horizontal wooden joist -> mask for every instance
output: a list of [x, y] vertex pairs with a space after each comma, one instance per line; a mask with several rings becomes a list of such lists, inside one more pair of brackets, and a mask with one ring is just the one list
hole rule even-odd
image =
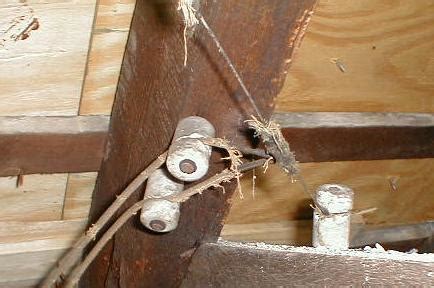
[[277, 113], [273, 115], [274, 120], [280, 124], [283, 133], [300, 162], [320, 162], [364, 160], [430, 158], [434, 157], [434, 114], [422, 113], [385, 113], [308, 112], [304, 113]]
[[333, 251], [308, 247], [298, 247], [267, 245], [262, 243], [252, 244], [244, 244], [221, 241], [222, 242], [204, 244], [198, 248], [193, 257], [188, 274], [181, 287], [278, 287], [316, 286], [320, 287], [361, 286], [389, 286], [393, 287], [424, 286], [432, 286], [434, 282], [432, 275], [434, 261], [431, 254], [409, 254], [397, 252], [387, 253], [378, 248], [370, 251]]
[[109, 117], [103, 116], [48, 117], [41, 117], [0, 117], [0, 176], [10, 176], [39, 173], [91, 172], [98, 171], [103, 155], [109, 121]]
[[[434, 157], [434, 116], [430, 114], [404, 113], [339, 113], [314, 112], [312, 113], [277, 113], [272, 117], [281, 125], [284, 135], [295, 152], [300, 162], [318, 162], [356, 160], [423, 158]], [[0, 164], [0, 176], [10, 176], [39, 173], [57, 173], [98, 171], [103, 155], [109, 120], [109, 116], [44, 117], [40, 116], [34, 117], [0, 117], [0, 154], [2, 160]]]

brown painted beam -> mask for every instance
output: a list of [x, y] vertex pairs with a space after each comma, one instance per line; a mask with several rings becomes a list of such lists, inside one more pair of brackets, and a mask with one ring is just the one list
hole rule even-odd
[[[369, 113], [311, 112], [309, 113], [277, 113], [272, 116], [282, 126], [284, 134], [296, 153], [300, 162], [314, 162], [360, 160], [427, 158], [434, 157], [434, 116], [430, 114], [400, 113]], [[81, 172], [98, 171], [101, 163], [108, 126], [109, 116], [77, 116], [75, 117], [0, 117], [0, 176], [14, 176], [20, 174]]]
[[0, 176], [9, 176], [40, 173], [57, 173], [98, 171], [101, 163], [107, 133], [109, 118], [102, 116], [77, 116], [75, 117], [0, 117]]
[[[91, 220], [95, 220], [117, 195], [139, 172], [168, 147], [178, 121], [185, 116], [198, 115], [206, 118], [215, 125], [218, 137], [227, 137], [236, 145], [249, 143], [250, 135], [243, 127], [243, 121], [254, 113], [234, 77], [203, 27], [197, 26], [194, 31], [194, 37], [188, 37], [188, 66], [183, 66], [184, 59], [183, 20], [177, 10], [177, 1], [149, 1], [137, 1], [113, 110], [108, 139], [107, 156], [103, 161], [91, 208]], [[216, 241], [222, 227], [222, 221], [229, 207], [228, 201], [233, 191], [234, 185], [227, 186], [225, 195], [216, 190], [207, 191], [183, 204], [178, 229], [170, 233], [157, 235], [145, 230], [136, 219], [127, 224], [99, 256], [82, 279], [82, 287], [178, 287], [185, 274], [192, 252], [202, 241]], [[265, 117], [270, 117], [273, 99], [281, 89], [293, 50], [298, 44], [303, 34], [315, 0], [268, 0], [222, 0], [218, 1], [200, 1], [199, 9], [219, 39], [241, 74]], [[220, 159], [222, 155], [215, 153], [208, 176], [220, 171], [224, 166]], [[132, 201], [138, 200], [141, 196], [136, 196]]]
[[315, 113], [277, 113], [272, 117], [281, 125], [283, 134], [290, 144], [291, 149], [295, 151], [298, 161], [303, 162], [352, 161], [361, 160], [404, 159], [419, 158], [434, 158], [434, 114], [400, 113], [359, 113], [317, 112]]
[[189, 268], [189, 272], [181, 287], [185, 288], [194, 287], [331, 287], [380, 287], [384, 286], [393, 287], [432, 287], [434, 283], [432, 275], [434, 262], [431, 254], [410, 254], [395, 252], [391, 254], [378, 252], [351, 251], [331, 251], [306, 247], [275, 246], [263, 244], [245, 244], [223, 241], [216, 243], [210, 243], [200, 246], [193, 257], [192, 263]]
[[434, 127], [373, 127], [369, 128], [313, 128], [309, 129], [291, 128], [285, 128], [281, 131], [290, 144], [291, 149], [295, 152], [297, 160], [301, 162], [319, 162], [342, 161], [397, 159], [426, 158], [430, 158], [434, 157]]

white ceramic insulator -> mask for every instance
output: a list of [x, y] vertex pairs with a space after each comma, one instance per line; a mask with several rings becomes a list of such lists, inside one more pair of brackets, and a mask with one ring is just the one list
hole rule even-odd
[[[141, 213], [140, 220], [147, 228], [156, 232], [168, 232], [176, 229], [179, 220], [180, 212], [180, 203], [173, 202], [161, 199], [152, 199], [145, 202], [142, 208]], [[166, 169], [160, 168], [150, 175], [146, 186], [145, 197], [154, 198], [159, 198], [183, 192], [184, 186], [183, 182], [176, 179], [169, 174]]]
[[[191, 116], [181, 120], [178, 124], [172, 143], [169, 149], [166, 165], [170, 173], [175, 177], [183, 181], [195, 181], [200, 179], [205, 176], [208, 170], [212, 147], [203, 143], [200, 139], [201, 138], [215, 137], [215, 130], [212, 124], [202, 117], [195, 116]], [[190, 163], [190, 168], [195, 167], [190, 171], [186, 172], [181, 169], [182, 164], [187, 162]]]
[[313, 237], [312, 241], [314, 247], [325, 247], [335, 249], [349, 249], [350, 218], [350, 212], [353, 206], [353, 202], [354, 192], [348, 187], [343, 185], [333, 184], [327, 184], [319, 187], [316, 191], [314, 196], [316, 201], [316, 205], [320, 206], [322, 211], [326, 212], [326, 215], [322, 215], [314, 209], [313, 216]]

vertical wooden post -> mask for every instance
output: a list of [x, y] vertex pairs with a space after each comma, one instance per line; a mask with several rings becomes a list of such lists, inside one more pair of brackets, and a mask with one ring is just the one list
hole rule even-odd
[[[177, 10], [177, 1], [144, 0], [137, 1], [114, 104], [105, 157], [100, 172], [91, 208], [91, 219], [95, 220], [125, 186], [158, 155], [168, 147], [179, 119], [191, 115], [203, 116], [216, 127], [216, 137], [226, 137], [236, 145], [249, 143], [249, 134], [243, 127], [243, 122], [254, 113], [239, 86], [207, 34], [200, 25], [195, 28], [194, 37], [188, 38], [188, 66], [183, 66], [184, 58], [183, 20]], [[224, 195], [217, 190], [207, 192], [191, 199], [181, 206], [181, 217], [176, 230], [162, 235], [148, 232], [135, 218], [124, 226], [88, 270], [82, 282], [82, 287], [177, 287], [182, 281], [194, 250], [202, 242], [216, 240], [222, 227], [222, 220], [227, 212], [234, 185], [229, 185]], [[216, 1], [201, 1], [201, 12], [218, 37], [251, 91], [263, 115], [269, 117], [272, 111], [273, 100], [281, 88], [295, 47], [299, 44], [316, 0], [243, 0], [220, 0]], [[208, 177], [224, 167], [218, 154], [212, 156]], [[137, 195], [131, 202], [139, 199], [141, 195]]]

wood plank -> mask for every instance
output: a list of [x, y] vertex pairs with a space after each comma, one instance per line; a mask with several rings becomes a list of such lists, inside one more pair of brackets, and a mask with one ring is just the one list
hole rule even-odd
[[31, 175], [23, 176], [22, 185], [17, 186], [17, 177], [0, 177], [0, 219], [3, 221], [31, 221], [54, 220], [60, 220], [61, 217], [67, 179], [67, 174], [52, 174], [50, 175]]
[[1, 264], [0, 265], [0, 276], [1, 274], [0, 283], [1, 287], [37, 287], [38, 284], [48, 272], [52, 266], [54, 266], [59, 257], [66, 252], [66, 248], [64, 249], [59, 249], [45, 250], [20, 254], [0, 255]]
[[[415, 118], [409, 114], [409, 120], [397, 122], [402, 127], [396, 127], [387, 123], [386, 119], [393, 119], [396, 115], [389, 115], [381, 121], [377, 118], [370, 124], [353, 120], [352, 128], [342, 128], [336, 127], [338, 122], [333, 125], [322, 116], [314, 113], [301, 114], [275, 114], [274, 116], [282, 125], [284, 133], [297, 155], [300, 162], [312, 162], [346, 160], [382, 159], [397, 158], [416, 158], [433, 157], [434, 146], [434, 126], [430, 126], [432, 115], [419, 115]], [[98, 170], [102, 158], [109, 118], [102, 116], [80, 116], [76, 117], [0, 117], [0, 145], [4, 161], [0, 165], [0, 176], [8, 176], [21, 174], [77, 172], [94, 171]], [[341, 115], [341, 122], [354, 118], [353, 114]], [[381, 124], [388, 127], [382, 128], [375, 126]], [[308, 143], [304, 139], [311, 139]]]
[[398, 159], [423, 158], [434, 158], [434, 114], [412, 113], [383, 113], [313, 112], [303, 112], [301, 113], [275, 113], [272, 118], [280, 124], [284, 135], [297, 155], [297, 160], [301, 162], [312, 162], [362, 160]]
[[273, 114], [272, 119], [278, 123], [283, 128], [313, 129], [314, 128], [362, 128], [383, 127], [387, 128], [392, 127], [430, 127], [434, 126], [434, 114], [426, 113], [404, 113], [370, 112], [277, 112]]
[[260, 223], [233, 224], [225, 223], [221, 232], [221, 238], [228, 241], [247, 242], [261, 242], [269, 244], [279, 244], [299, 246], [312, 246], [312, 220], [298, 220], [296, 221], [280, 221]]
[[[129, 181], [168, 146], [179, 118], [191, 115], [198, 115], [206, 118], [216, 126], [217, 136], [225, 136], [236, 144], [245, 142], [248, 136], [238, 133], [243, 120], [250, 116], [253, 112], [238, 85], [209, 37], [201, 27], [196, 28], [194, 37], [188, 40], [188, 67], [183, 67], [184, 56], [183, 23], [176, 9], [177, 3], [138, 1], [135, 11], [114, 105], [108, 144], [110, 151], [102, 166], [95, 192], [91, 214], [94, 221]], [[315, 1], [261, 1], [257, 0], [241, 1], [226, 0], [215, 2], [200, 2], [200, 9], [238, 69], [255, 98], [263, 114], [268, 118], [271, 113], [271, 103], [281, 86], [294, 44], [299, 41], [313, 5]], [[116, 236], [114, 240], [91, 266], [81, 283], [85, 287], [175, 287], [179, 285], [189, 262], [189, 256], [183, 253], [195, 247], [202, 241], [217, 238], [221, 228], [221, 221], [228, 207], [227, 200], [232, 193], [234, 186], [226, 188], [226, 194], [207, 192], [204, 197], [195, 197], [183, 205], [181, 219], [177, 230], [163, 235], [150, 234], [130, 221]], [[209, 175], [221, 169], [223, 164], [216, 153]], [[288, 38], [293, 42], [288, 46]]]
[[[432, 200], [432, 189], [434, 182], [432, 175], [434, 168], [434, 159], [413, 159], [411, 160], [390, 160], [306, 163], [300, 165], [303, 177], [310, 191], [325, 183], [337, 183], [344, 184], [352, 188], [355, 194], [354, 209], [359, 210], [376, 207], [376, 211], [362, 215], [366, 224], [400, 224], [424, 222], [434, 219], [434, 204]], [[227, 224], [238, 224], [310, 219], [312, 215], [310, 196], [302, 188], [300, 182], [291, 183], [290, 179], [275, 166], [271, 165], [266, 174], [257, 171], [255, 198], [253, 199], [251, 193], [252, 189], [251, 174], [246, 174], [242, 179], [242, 186], [245, 198], [234, 197], [232, 207], [226, 221]]]
[[[352, 230], [350, 243], [352, 247], [362, 247], [366, 245], [371, 245], [377, 243], [392, 243], [421, 240], [426, 241], [433, 237], [434, 231], [434, 221], [427, 222], [407, 225], [389, 226], [380, 226], [356, 225]], [[412, 248], [417, 248], [413, 246], [405, 250], [408, 251]], [[432, 247], [430, 252], [434, 252], [434, 247]]]
[[[434, 3], [430, 1], [400, 1], [362, 0], [355, 3], [344, 0], [320, 0], [295, 62], [282, 90], [277, 99], [276, 111], [344, 111], [365, 112], [369, 111], [384, 112], [434, 112], [434, 18]], [[332, 58], [338, 58], [345, 68], [345, 74], [332, 62]]]
[[2, 160], [0, 164], [0, 176], [22, 175], [26, 174], [39, 173], [85, 172], [98, 170], [102, 159], [109, 119], [103, 116], [78, 116], [74, 117], [0, 117], [0, 148]]
[[[95, 0], [76, 0], [36, 1], [30, 0], [28, 1], [3, 1], [0, 5], [0, 73], [2, 77], [0, 84], [0, 116], [45, 115], [55, 116], [64, 115], [76, 115], [78, 112], [82, 83], [87, 55], [95, 7]], [[38, 23], [31, 27], [37, 30], [28, 29], [31, 22]], [[25, 35], [17, 38], [17, 35]]]
[[38, 283], [66, 250], [83, 231], [87, 221], [83, 220], [65, 221], [25, 222], [0, 222], [0, 287], [35, 287]]
[[[37, 221], [35, 218], [34, 221], [0, 221], [0, 244], [16, 244], [48, 239], [55, 240], [61, 237], [66, 236], [70, 238], [74, 238], [80, 235], [80, 234], [84, 229], [86, 225], [86, 219], [82, 219], [62, 221]], [[6, 249], [2, 249], [2, 253], [11, 253]], [[27, 249], [19, 251], [20, 253], [28, 251]]]
[[120, 1], [108, 0], [98, 0], [96, 18], [91, 43], [87, 65], [87, 72], [84, 80], [84, 84], [79, 113], [81, 115], [110, 115], [118, 81], [120, 69], [127, 39], [132, 16], [136, 0], [124, 0]]
[[422, 158], [434, 158], [434, 126], [430, 127], [379, 127], [357, 128], [315, 128], [309, 129], [287, 128], [282, 129], [283, 134], [290, 144], [291, 148], [295, 153], [298, 161], [303, 163], [312, 162], [346, 161], [369, 160], [403, 159]]
[[66, 190], [62, 216], [62, 220], [81, 219], [87, 219], [89, 215], [89, 212], [91, 204], [92, 196], [98, 172], [90, 172], [88, 173], [72, 173], [68, 175], [68, 180]]
[[369, 252], [349, 250], [340, 252], [306, 247], [277, 246], [261, 244], [245, 244], [225, 242], [202, 244], [194, 255], [188, 274], [181, 287], [284, 287], [293, 286], [344, 287], [384, 286], [401, 287], [418, 286], [429, 287], [434, 285], [434, 254], [422, 254], [416, 255], [397, 252], [383, 252], [376, 250]]
[[[269, 244], [280, 244], [298, 246], [312, 246], [312, 220], [299, 220], [297, 221], [285, 221], [247, 224], [225, 224], [222, 230], [221, 235], [222, 239], [230, 241], [245, 242], [263, 242]], [[350, 232], [350, 248], [362, 247], [379, 243], [384, 247], [387, 244], [399, 242], [410, 242], [411, 245], [416, 240], [426, 240], [431, 237], [434, 231], [434, 222], [428, 222], [404, 225], [367, 225], [360, 223], [355, 223], [352, 221]], [[406, 252], [415, 247], [413, 246], [404, 247]]]

